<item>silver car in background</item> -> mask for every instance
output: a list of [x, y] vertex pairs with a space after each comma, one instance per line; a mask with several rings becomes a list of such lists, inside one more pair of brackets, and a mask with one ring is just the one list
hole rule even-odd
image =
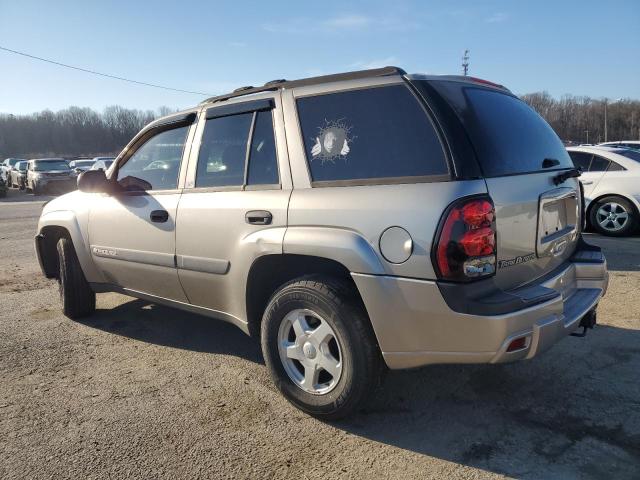
[[196, 107], [153, 121], [131, 140], [108, 171], [88, 171], [78, 176], [78, 191], [53, 200], [43, 208], [36, 237], [36, 250], [44, 275], [59, 280], [63, 312], [72, 319], [93, 314], [97, 292], [114, 291], [230, 322], [260, 340], [265, 361], [276, 387], [294, 406], [327, 420], [350, 414], [371, 396], [385, 368], [403, 369], [438, 363], [500, 363], [533, 358], [581, 326], [584, 333], [596, 323], [596, 308], [608, 285], [606, 261], [600, 249], [582, 241], [582, 198], [576, 170], [557, 135], [540, 116], [503, 86], [470, 77], [409, 75], [396, 67], [288, 81], [279, 80], [208, 99]]
[[111, 166], [115, 159], [115, 157], [95, 157], [93, 160], [93, 164], [90, 169], [93, 170], [103, 170], [105, 171]]
[[38, 195], [46, 191], [54, 191], [59, 192], [72, 190], [75, 183], [76, 178], [67, 161], [62, 158], [42, 158], [28, 160], [27, 173], [26, 189], [36, 195]]
[[25, 160], [17, 162], [13, 168], [10, 173], [9, 182], [10, 187], [18, 188], [23, 191], [26, 187], [28, 161]]
[[69, 161], [69, 166], [76, 174], [80, 174], [84, 171], [90, 170], [95, 163], [95, 159], [85, 158], [76, 159]]

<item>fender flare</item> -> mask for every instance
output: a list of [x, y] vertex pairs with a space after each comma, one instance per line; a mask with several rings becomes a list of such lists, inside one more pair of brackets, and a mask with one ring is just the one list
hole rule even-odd
[[84, 232], [74, 212], [66, 210], [54, 210], [43, 214], [40, 219], [38, 226], [38, 234], [36, 237], [36, 251], [42, 267], [44, 256], [48, 253], [41, 250], [42, 238], [46, 239], [46, 233], [49, 227], [61, 228], [67, 231], [73, 243], [77, 258], [87, 281], [91, 283], [104, 283], [105, 280], [102, 274], [95, 265], [91, 256], [87, 232], [85, 227]]
[[325, 258], [333, 260], [341, 264], [352, 273], [360, 273], [376, 275], [382, 275], [386, 273], [383, 265], [373, 246], [361, 235], [351, 230], [327, 227], [288, 227], [284, 238], [283, 253], [305, 255]]

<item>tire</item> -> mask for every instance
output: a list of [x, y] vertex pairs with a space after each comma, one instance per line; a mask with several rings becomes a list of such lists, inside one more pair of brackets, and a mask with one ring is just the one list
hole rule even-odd
[[59, 266], [59, 274], [58, 278], [59, 290], [64, 315], [72, 319], [78, 319], [92, 314], [95, 310], [96, 297], [94, 292], [86, 280], [78, 260], [71, 240], [67, 238], [62, 238], [57, 242], [57, 247]]
[[33, 184], [33, 186], [31, 190], [34, 196], [37, 196], [41, 194], [41, 191], [36, 184]]
[[[349, 415], [361, 407], [381, 381], [384, 367], [376, 341], [367, 316], [357, 295], [347, 283], [326, 276], [315, 276], [296, 279], [282, 286], [272, 297], [264, 314], [261, 327], [261, 343], [266, 365], [276, 386], [288, 401], [301, 410], [316, 417], [327, 420], [335, 420]], [[306, 376], [307, 372], [318, 372], [317, 379], [312, 375]], [[317, 362], [330, 366], [328, 371], [322, 368]], [[293, 323], [298, 323], [298, 330], [294, 327]], [[307, 368], [315, 362], [315, 368]], [[305, 333], [298, 335], [299, 330]]]
[[589, 223], [592, 228], [600, 234], [617, 237], [630, 235], [635, 230], [638, 223], [638, 214], [633, 204], [626, 199], [618, 196], [608, 196], [600, 199], [593, 203], [589, 212]]

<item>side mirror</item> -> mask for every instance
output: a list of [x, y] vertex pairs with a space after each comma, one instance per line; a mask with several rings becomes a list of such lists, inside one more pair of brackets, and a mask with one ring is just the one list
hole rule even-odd
[[77, 180], [78, 189], [83, 192], [90, 193], [109, 193], [111, 190], [111, 184], [107, 178], [103, 170], [91, 170], [80, 173]]

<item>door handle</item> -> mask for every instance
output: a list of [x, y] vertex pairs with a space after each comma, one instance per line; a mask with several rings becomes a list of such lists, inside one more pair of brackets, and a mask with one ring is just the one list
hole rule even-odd
[[159, 223], [163, 223], [167, 221], [169, 217], [169, 215], [167, 211], [163, 210], [155, 210], [150, 213], [150, 219], [152, 222]]
[[584, 185], [589, 185], [593, 184], [593, 181], [582, 181], [580, 182]]
[[255, 210], [251, 211], [247, 211], [245, 215], [245, 219], [246, 223], [254, 225], [268, 225], [272, 223], [273, 216], [272, 216], [271, 212], [262, 210]]

